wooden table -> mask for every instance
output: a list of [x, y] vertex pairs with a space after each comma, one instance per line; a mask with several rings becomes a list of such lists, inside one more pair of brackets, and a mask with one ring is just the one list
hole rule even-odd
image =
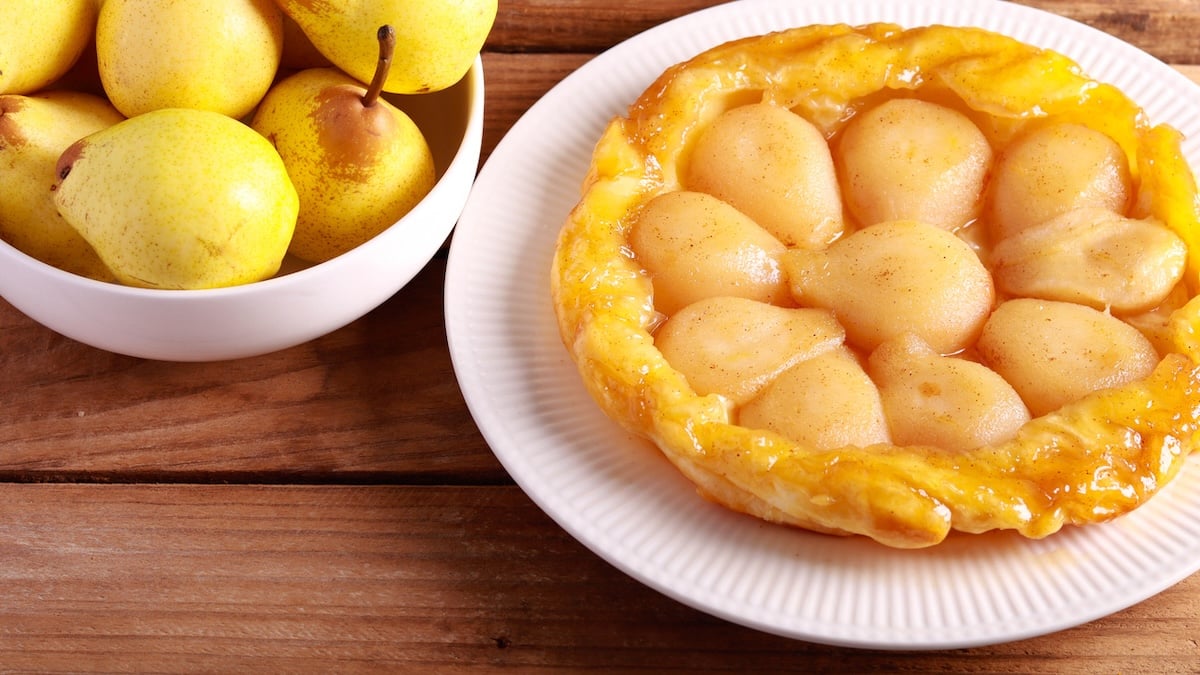
[[[363, 319], [309, 344], [258, 358], [215, 364], [162, 363], [108, 354], [59, 336], [0, 303], [0, 670], [281, 671], [430, 670], [444, 672], [474, 668], [637, 670], [1043, 672], [1200, 672], [1200, 574], [1116, 615], [1053, 635], [999, 646], [930, 653], [871, 652], [807, 644], [732, 625], [672, 601], [620, 573], [563, 532], [511, 482], [472, 422], [450, 366], [441, 309], [442, 254], [410, 285]], [[488, 82], [485, 157], [522, 112], [552, 85], [599, 51], [664, 20], [714, 3], [706, 0], [503, 0], [484, 58]], [[1081, 20], [1118, 36], [1197, 76], [1200, 62], [1200, 3], [1184, 0], [1033, 0], [1028, 3]]]

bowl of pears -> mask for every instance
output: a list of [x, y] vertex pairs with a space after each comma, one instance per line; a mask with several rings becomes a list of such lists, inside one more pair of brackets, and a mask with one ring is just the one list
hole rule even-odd
[[482, 137], [484, 84], [480, 52], [496, 17], [496, 0], [386, 0], [374, 3], [230, 0], [178, 3], [161, 0], [62, 0], [48, 5], [37, 0], [9, 0], [0, 12], [0, 296], [38, 323], [79, 342], [128, 356], [171, 361], [215, 361], [256, 356], [297, 345], [336, 330], [371, 311], [414, 278], [444, 246], [466, 201], [478, 167]]

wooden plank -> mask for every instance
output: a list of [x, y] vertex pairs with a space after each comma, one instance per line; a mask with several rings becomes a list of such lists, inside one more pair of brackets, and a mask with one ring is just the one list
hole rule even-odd
[[504, 0], [504, 4], [487, 42], [486, 49], [494, 51], [521, 52], [597, 52], [673, 18], [722, 3], [724, 0], [657, 0], [653, 2], [630, 3], [599, 0], [569, 0], [565, 2], [541, 0]]
[[1020, 3], [1069, 17], [1122, 39], [1168, 63], [1193, 64], [1200, 63], [1200, 5], [1191, 0], [1178, 0], [1167, 2], [1160, 0], [1123, 0], [1119, 3], [1105, 0], [1082, 1], [1074, 0], [1019, 0]]
[[[549, 2], [545, 0], [507, 0], [486, 47], [492, 51], [519, 52], [596, 52], [673, 18], [719, 4], [721, 0], [668, 0], [640, 3], [614, 3], [603, 0], [574, 0], [567, 2]], [[1186, 0], [1167, 2], [1159, 0], [1125, 0], [1120, 3], [1102, 0], [1016, 0], [1021, 4], [1035, 7], [1077, 20], [1123, 39], [1167, 62], [1182, 63], [1200, 63], [1200, 6]]]
[[223, 363], [193, 364], [150, 361], [109, 354], [72, 341], [36, 324], [0, 300], [0, 372], [5, 373], [0, 395], [0, 478], [11, 480], [139, 480], [252, 481], [317, 480], [336, 482], [418, 481], [508, 482], [507, 476], [487, 447], [469, 416], [450, 363], [441, 308], [445, 260], [436, 260], [405, 289], [365, 317], [321, 339], [268, 356]]
[[552, 54], [513, 54], [488, 52], [483, 55], [486, 93], [485, 122], [481, 162], [485, 161], [501, 138], [524, 113], [557, 83], [592, 58], [591, 54], [558, 53]]
[[617, 571], [564, 533], [515, 487], [471, 487], [0, 485], [0, 544], [5, 602], [0, 603], [0, 662], [6, 670], [67, 671], [357, 671], [374, 669], [454, 672], [475, 665], [523, 669], [589, 669], [607, 671], [866, 672], [886, 663], [903, 672], [973, 670], [985, 656], [993, 667], [1012, 672], [1194, 673], [1200, 654], [1200, 607], [1192, 601], [1200, 589], [1200, 576], [1194, 576], [1158, 596], [1108, 618], [1058, 634], [1005, 645], [943, 652], [894, 654], [819, 646], [763, 633], [721, 621], [669, 599]]

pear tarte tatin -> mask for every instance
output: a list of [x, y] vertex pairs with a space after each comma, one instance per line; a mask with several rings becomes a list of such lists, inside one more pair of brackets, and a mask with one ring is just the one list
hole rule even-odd
[[1200, 405], [1200, 251], [1197, 190], [1175, 129], [1150, 125], [1140, 107], [1114, 87], [1091, 79], [1065, 56], [978, 28], [813, 25], [726, 43], [666, 70], [599, 138], [578, 204], [561, 231], [552, 269], [552, 293], [561, 335], [593, 397], [609, 417], [649, 440], [709, 499], [760, 518], [825, 533], [866, 535], [889, 546], [912, 548], [940, 543], [950, 531], [1011, 529], [1038, 539], [1064, 527], [1105, 521], [1136, 508], [1169, 483], [1195, 448]]

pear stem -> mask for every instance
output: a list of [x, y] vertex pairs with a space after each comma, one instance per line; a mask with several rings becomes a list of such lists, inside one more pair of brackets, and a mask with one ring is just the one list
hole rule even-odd
[[391, 66], [396, 44], [395, 30], [391, 26], [385, 24], [378, 29], [377, 36], [380, 45], [377, 67], [371, 83], [362, 98], [363, 107], [372, 107], [378, 101]]

